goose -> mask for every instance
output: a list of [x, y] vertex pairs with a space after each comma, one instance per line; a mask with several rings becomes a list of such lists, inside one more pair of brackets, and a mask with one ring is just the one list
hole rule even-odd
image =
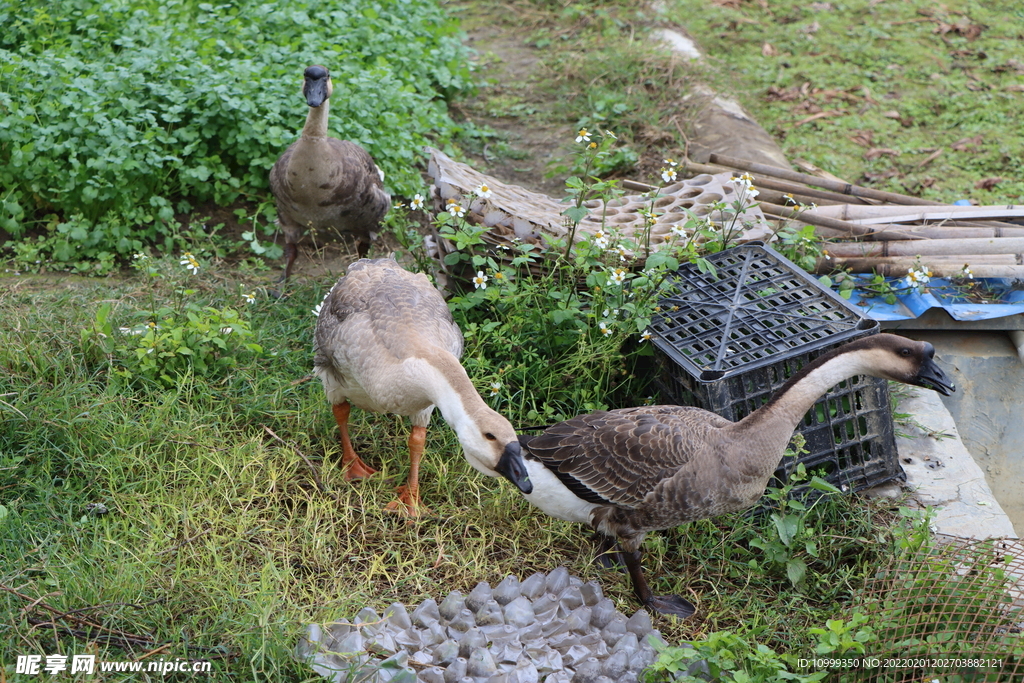
[[431, 415], [436, 406], [457, 435], [469, 465], [486, 476], [504, 476], [524, 493], [531, 491], [516, 432], [507, 420], [488, 406], [476, 390], [459, 360], [463, 349], [463, 337], [442, 296], [425, 275], [408, 272], [391, 257], [376, 260], [362, 259], [354, 262], [326, 296], [319, 309], [315, 332], [314, 374], [321, 380], [340, 432], [346, 479], [364, 478], [376, 473], [353, 450], [347, 425], [352, 403], [363, 410], [411, 416], [412, 428], [408, 441], [410, 468], [407, 484], [399, 488], [398, 500], [389, 504], [386, 509], [416, 517], [427, 511], [420, 503], [418, 473]]
[[366, 151], [358, 144], [328, 136], [329, 101], [333, 88], [328, 69], [318, 64], [305, 68], [303, 90], [309, 109], [305, 124], [298, 140], [289, 146], [270, 170], [270, 186], [277, 203], [278, 223], [285, 236], [285, 266], [281, 281], [287, 281], [297, 254], [297, 244], [307, 229], [326, 230], [355, 236], [358, 257], [365, 257], [381, 220], [390, 207], [390, 195], [383, 189], [383, 174]]
[[762, 407], [735, 423], [700, 408], [664, 405], [598, 411], [555, 424], [534, 437], [519, 436], [532, 491], [524, 497], [552, 517], [591, 525], [602, 542], [602, 550], [611, 550], [617, 544], [638, 600], [651, 610], [685, 619], [695, 612], [694, 606], [678, 595], [653, 596], [642, 570], [640, 547], [648, 532], [751, 507], [760, 499], [798, 423], [815, 402], [834, 385], [856, 375], [868, 375], [930, 388], [946, 395], [955, 390], [935, 362], [933, 345], [889, 334], [878, 334], [847, 343], [818, 357], [792, 376]]

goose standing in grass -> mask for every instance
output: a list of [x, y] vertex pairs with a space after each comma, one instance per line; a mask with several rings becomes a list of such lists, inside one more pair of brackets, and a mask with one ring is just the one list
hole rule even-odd
[[324, 66], [315, 65], [305, 68], [303, 90], [309, 109], [305, 125], [298, 140], [287, 148], [270, 170], [270, 187], [277, 201], [278, 223], [285, 235], [285, 267], [282, 280], [287, 280], [297, 253], [297, 244], [307, 229], [331, 231], [354, 236], [359, 257], [365, 257], [381, 220], [390, 207], [390, 197], [383, 187], [383, 174], [366, 151], [357, 144], [328, 136], [329, 101], [333, 88], [328, 70]]
[[440, 293], [434, 288], [425, 275], [409, 273], [393, 259], [361, 260], [353, 263], [321, 303], [315, 333], [314, 373], [321, 379], [340, 431], [347, 480], [366, 477], [376, 472], [361, 460], [352, 447], [347, 426], [351, 403], [365, 410], [410, 416], [413, 427], [408, 441], [410, 464], [408, 483], [399, 489], [399, 500], [388, 505], [388, 509], [417, 516], [424, 511], [420, 504], [418, 472], [431, 414], [436, 406], [457, 435], [470, 465], [487, 476], [505, 476], [524, 493], [532, 491], [516, 434], [510, 423], [487, 405], [476, 390], [459, 361], [463, 348], [463, 337]]
[[607, 539], [603, 549], [611, 549], [616, 541], [640, 602], [654, 611], [686, 618], [695, 612], [694, 606], [679, 596], [653, 596], [640, 564], [640, 548], [647, 532], [754, 506], [761, 497], [797, 425], [812, 405], [834, 385], [856, 375], [868, 375], [930, 388], [947, 395], [954, 389], [933, 359], [933, 346], [889, 334], [879, 334], [851, 342], [814, 359], [786, 382], [765, 405], [736, 423], [699, 408], [663, 405], [600, 411], [553, 425], [535, 437], [519, 436], [533, 491], [525, 497], [552, 517], [589, 524]]

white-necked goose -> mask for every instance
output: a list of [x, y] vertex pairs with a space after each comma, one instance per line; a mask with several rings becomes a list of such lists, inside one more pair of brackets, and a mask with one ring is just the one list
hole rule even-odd
[[314, 372], [322, 382], [340, 430], [347, 479], [366, 477], [375, 472], [354, 453], [347, 426], [351, 403], [365, 410], [410, 416], [413, 427], [409, 439], [410, 471], [407, 485], [400, 489], [399, 499], [387, 507], [416, 517], [421, 511], [417, 475], [431, 415], [435, 405], [457, 435], [470, 465], [487, 476], [504, 476], [525, 493], [531, 492], [515, 431], [508, 421], [484, 403], [459, 361], [463, 348], [463, 337], [440, 293], [435, 289], [425, 275], [408, 272], [392, 259], [357, 260], [334, 286], [321, 305], [315, 332]]
[[303, 90], [309, 109], [305, 125], [298, 140], [287, 148], [270, 170], [270, 187], [277, 201], [278, 223], [285, 235], [285, 267], [282, 279], [287, 280], [297, 253], [297, 244], [308, 229], [351, 235], [355, 238], [358, 256], [364, 257], [383, 217], [390, 207], [390, 197], [383, 187], [383, 175], [369, 154], [358, 144], [328, 136], [329, 101], [333, 88], [328, 70], [324, 66], [315, 65], [305, 68]]
[[654, 596], [649, 588], [640, 565], [640, 548], [647, 532], [750, 507], [760, 499], [797, 425], [812, 405], [834, 385], [856, 375], [868, 375], [931, 388], [947, 396], [954, 389], [933, 359], [933, 346], [890, 334], [879, 334], [851, 342], [813, 360], [787, 381], [764, 406], [735, 423], [699, 408], [664, 405], [594, 412], [554, 425], [535, 437], [519, 436], [533, 489], [525, 498], [555, 518], [588, 524], [609, 540], [609, 548], [617, 541], [638, 598], [647, 608], [684, 618], [694, 613], [694, 606], [679, 596]]

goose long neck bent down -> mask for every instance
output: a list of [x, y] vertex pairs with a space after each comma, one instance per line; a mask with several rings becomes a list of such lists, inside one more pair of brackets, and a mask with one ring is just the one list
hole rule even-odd
[[432, 371], [435, 375], [425, 386], [429, 397], [447, 422], [454, 429], [461, 440], [467, 431], [476, 428], [473, 415], [481, 408], [488, 408], [474, 387], [465, 370], [456, 357], [447, 351], [438, 347], [433, 347], [420, 353], [427, 360]]
[[301, 138], [323, 138], [327, 136], [328, 132], [329, 99], [325, 99], [319, 107], [310, 107], [307, 115], [307, 119], [301, 133]]

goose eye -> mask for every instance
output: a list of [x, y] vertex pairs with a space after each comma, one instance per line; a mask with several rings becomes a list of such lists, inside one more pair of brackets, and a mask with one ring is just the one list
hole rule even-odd
[[900, 350], [900, 355], [905, 357], [910, 355], [911, 353], [910, 349], [905, 347]]
[[495, 436], [491, 433], [489, 432], [484, 434], [485, 438], [488, 440], [493, 441], [497, 440]]

